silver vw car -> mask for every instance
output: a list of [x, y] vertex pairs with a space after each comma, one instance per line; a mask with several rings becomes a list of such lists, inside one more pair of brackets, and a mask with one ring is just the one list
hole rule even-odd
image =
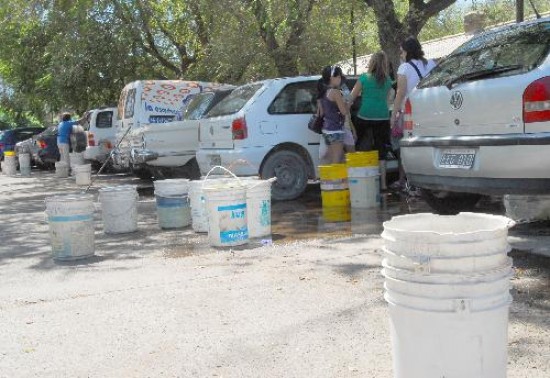
[[408, 100], [405, 111], [405, 135], [401, 143], [401, 156], [409, 182], [422, 190], [423, 196], [431, 207], [441, 213], [452, 213], [473, 208], [482, 195], [521, 194], [550, 194], [550, 17], [506, 26], [486, 32], [472, 38], [439, 63], [429, 75], [421, 81]]

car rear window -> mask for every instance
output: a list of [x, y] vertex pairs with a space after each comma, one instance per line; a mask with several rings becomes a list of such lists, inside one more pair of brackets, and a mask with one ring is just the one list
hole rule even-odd
[[250, 84], [242, 86], [237, 88], [230, 94], [211, 109], [206, 115], [207, 118], [226, 115], [232, 114], [236, 113], [243, 108], [246, 103], [250, 100], [263, 85], [261, 82], [256, 84]]
[[529, 71], [541, 64], [548, 54], [550, 47], [550, 22], [541, 22], [541, 23], [508, 27], [492, 32], [485, 33], [473, 38], [454, 51], [451, 55], [441, 61], [426, 78], [421, 81], [417, 88], [424, 88], [445, 85], [464, 78], [468, 75], [467, 80], [476, 80], [521, 74]]
[[202, 118], [203, 115], [214, 97], [214, 92], [206, 92], [195, 95], [186, 108], [183, 114], [183, 120], [196, 120]]
[[111, 128], [112, 126], [113, 112], [111, 111], [102, 111], [97, 114], [96, 122], [96, 126], [98, 129]]

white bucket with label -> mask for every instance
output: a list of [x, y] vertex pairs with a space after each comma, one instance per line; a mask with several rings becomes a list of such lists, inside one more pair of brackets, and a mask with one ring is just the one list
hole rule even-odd
[[6, 155], [5, 154], [2, 169], [2, 173], [3, 171], [4, 175], [11, 176], [15, 176], [17, 173], [17, 160], [16, 156], [10, 155]]
[[191, 210], [188, 197], [189, 187], [189, 179], [169, 179], [167, 180], [158, 180], [154, 182], [159, 226], [163, 229], [169, 229], [186, 227], [191, 224]]
[[30, 154], [26, 153], [22, 153], [18, 155], [19, 162], [20, 172], [22, 176], [30, 176], [31, 174], [31, 158]]
[[65, 178], [69, 176], [69, 166], [66, 162], [60, 161], [55, 163], [55, 169], [56, 177], [61, 178]]
[[94, 210], [93, 199], [91, 195], [79, 194], [70, 194], [50, 197], [46, 198], [46, 213], [49, 225], [49, 229], [53, 258], [57, 260], [72, 260], [84, 258], [94, 255], [94, 219], [93, 221]]
[[378, 167], [347, 167], [351, 208], [372, 208], [380, 205], [380, 193], [379, 189], [380, 185], [380, 176]]
[[203, 189], [205, 185], [212, 186], [228, 185], [229, 186], [242, 186], [243, 181], [252, 180], [258, 180], [260, 177], [254, 176], [243, 178], [238, 178], [224, 168], [222, 167], [213, 167], [210, 172], [211, 172], [215, 169], [221, 169], [231, 174], [233, 176], [225, 175], [215, 175], [209, 174], [205, 176], [201, 176], [201, 180], [189, 181], [189, 191], [188, 195], [191, 209], [192, 225], [194, 232], [200, 233], [204, 233], [208, 232], [208, 215], [206, 207], [206, 203]]
[[83, 186], [87, 186], [91, 184], [91, 165], [89, 164], [84, 164], [76, 166], [72, 167], [75, 178], [76, 185]]
[[238, 186], [230, 184], [215, 186], [206, 186], [203, 188], [206, 205], [208, 220], [208, 230], [209, 240], [211, 245], [221, 247], [242, 245], [248, 243], [249, 239], [247, 220], [246, 188], [243, 186]]
[[271, 237], [271, 187], [273, 180], [246, 180], [244, 182], [246, 187], [247, 215], [249, 238], [252, 239]]
[[82, 153], [69, 153], [69, 158], [71, 174], [74, 175], [75, 173], [75, 167], [82, 165], [86, 164], [85, 163], [84, 157]]
[[384, 224], [385, 257], [383, 263], [385, 298], [389, 305], [395, 378], [484, 377], [505, 377], [507, 362], [507, 336], [508, 310], [511, 302], [509, 279], [513, 276], [512, 261], [507, 255], [510, 248], [507, 242], [507, 230], [515, 223], [508, 218], [485, 214], [461, 213], [455, 216], [442, 216], [431, 214], [415, 214], [395, 217]]
[[99, 190], [99, 199], [101, 203], [103, 226], [105, 234], [116, 234], [136, 232], [138, 228], [137, 223], [137, 206], [138, 194], [135, 186], [129, 185], [124, 185], [120, 186], [103, 188]]

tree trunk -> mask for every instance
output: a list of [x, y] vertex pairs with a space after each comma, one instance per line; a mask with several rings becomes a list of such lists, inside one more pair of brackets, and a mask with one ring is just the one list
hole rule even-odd
[[379, 41], [381, 49], [385, 51], [396, 72], [400, 62], [400, 44], [409, 36], [417, 37], [420, 32], [428, 20], [432, 17], [456, 2], [456, 0], [409, 0], [409, 9], [402, 22], [399, 20], [395, 8], [394, 2], [390, 0], [365, 0], [366, 4], [373, 9], [375, 16], [378, 28]]

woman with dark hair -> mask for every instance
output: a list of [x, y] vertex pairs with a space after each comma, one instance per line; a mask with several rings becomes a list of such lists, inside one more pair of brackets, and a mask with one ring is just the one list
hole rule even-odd
[[324, 141], [327, 146], [326, 163], [331, 164], [341, 163], [343, 159], [345, 132], [345, 120], [349, 112], [340, 89], [342, 83], [343, 73], [341, 68], [337, 66], [326, 66], [323, 70], [321, 79], [318, 88], [318, 100], [323, 118], [323, 123], [322, 134]]
[[[413, 37], [408, 37], [401, 45], [401, 59], [403, 63], [399, 67], [397, 73], [397, 87], [396, 96], [394, 104], [394, 109], [391, 116], [392, 136], [396, 138], [401, 138], [402, 136], [397, 126], [397, 122], [402, 122], [403, 110], [407, 99], [412, 91], [423, 77], [427, 75], [436, 65], [432, 60], [428, 60], [424, 57], [424, 53], [418, 40]], [[400, 167], [399, 170], [399, 181], [396, 183], [397, 189], [406, 190], [406, 180], [404, 172], [399, 158]]]
[[370, 141], [363, 140], [372, 138], [374, 149], [378, 151], [380, 163], [381, 180], [380, 181], [382, 190], [386, 190], [386, 156], [391, 143], [390, 136], [390, 125], [389, 116], [388, 99], [392, 84], [389, 74], [389, 67], [387, 57], [383, 50], [372, 55], [367, 69], [367, 73], [361, 75], [357, 81], [351, 93], [351, 104], [359, 96], [361, 96], [361, 105], [357, 117], [357, 127], [362, 130], [362, 140], [358, 141], [359, 146], [371, 145]]

